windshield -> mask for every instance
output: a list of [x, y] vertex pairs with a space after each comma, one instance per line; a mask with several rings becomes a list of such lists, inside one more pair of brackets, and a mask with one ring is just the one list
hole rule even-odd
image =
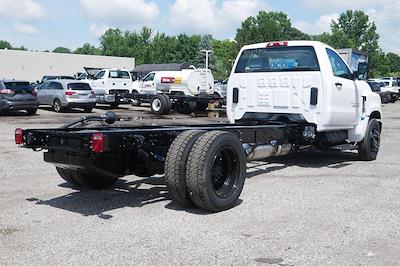
[[274, 48], [265, 48], [249, 49], [242, 52], [234, 73], [270, 72], [300, 71], [320, 71], [319, 66], [315, 52], [313, 47], [278, 47]]
[[6, 89], [8, 89], [14, 91], [20, 90], [29, 91], [33, 91], [33, 87], [31, 86], [29, 82], [5, 82], [4, 84]]
[[91, 88], [89, 84], [85, 83], [72, 83], [68, 84], [68, 89], [73, 90], [91, 90]]
[[110, 71], [109, 76], [109, 78], [113, 78], [126, 79], [130, 79], [130, 76], [128, 71]]

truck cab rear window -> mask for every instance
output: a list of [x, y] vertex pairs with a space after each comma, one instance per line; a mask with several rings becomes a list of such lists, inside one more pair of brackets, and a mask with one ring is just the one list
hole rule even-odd
[[129, 72], [125, 71], [110, 71], [109, 76], [109, 78], [113, 78], [126, 79], [130, 79], [130, 77]]
[[284, 47], [264, 48], [250, 49], [243, 51], [238, 61], [235, 71], [235, 73], [271, 72], [303, 71], [318, 71], [320, 70], [317, 58], [313, 47], [302, 47]]

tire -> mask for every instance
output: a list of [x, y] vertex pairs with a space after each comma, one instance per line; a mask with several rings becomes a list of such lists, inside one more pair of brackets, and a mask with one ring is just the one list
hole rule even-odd
[[63, 111], [62, 105], [60, 100], [59, 99], [55, 99], [53, 104], [53, 108], [55, 112], [59, 113]]
[[208, 103], [202, 102], [197, 102], [196, 105], [196, 110], [202, 112], [204, 112], [208, 107]]
[[193, 203], [187, 190], [186, 181], [186, 167], [189, 154], [194, 144], [198, 139], [202, 135], [206, 132], [202, 131], [196, 130], [188, 130], [190, 131], [185, 131], [179, 135], [177, 137], [173, 142], [169, 148], [167, 154], [165, 162], [165, 179], [168, 190], [174, 201], [182, 205], [189, 206], [193, 206]]
[[196, 102], [186, 101], [179, 101], [177, 104], [177, 111], [182, 114], [190, 114], [196, 110]]
[[221, 131], [210, 131], [201, 136], [194, 144], [188, 158], [186, 176], [187, 188], [194, 204], [200, 208], [212, 212], [217, 212], [226, 210], [234, 207], [242, 191], [245, 182], [246, 164], [246, 159], [244, 150], [240, 141], [235, 136], [230, 133]]
[[156, 94], [158, 95], [154, 95], [151, 100], [151, 105], [150, 103], [152, 113], [159, 115], [164, 115], [168, 114], [171, 108], [171, 104], [168, 96], [161, 94]]
[[79, 183], [74, 179], [74, 175], [75, 171], [65, 169], [58, 167], [56, 167], [56, 169], [61, 178], [65, 180], [66, 182], [71, 184], [75, 186], [79, 186]]
[[37, 109], [29, 109], [25, 111], [29, 114], [27, 115], [31, 116], [36, 115], [37, 111]]
[[93, 110], [93, 108], [91, 107], [87, 107], [83, 108], [84, 112], [87, 113], [91, 113]]
[[360, 160], [367, 161], [372, 161], [376, 159], [378, 154], [380, 145], [380, 141], [381, 127], [379, 123], [376, 119], [371, 119], [369, 122], [364, 138], [359, 144], [358, 153]]
[[[131, 102], [132, 106], [136, 106], [137, 107], [141, 106], [142, 102], [140, 100], [136, 100], [132, 99]], [[133, 91], [132, 94], [136, 95], [140, 94], [136, 91]]]
[[119, 107], [119, 103], [112, 103], [110, 104], [111, 108], [115, 109]]
[[83, 172], [78, 170], [73, 172], [73, 179], [80, 185], [87, 188], [94, 189], [98, 189], [107, 188], [111, 186], [115, 183], [118, 178], [117, 178], [106, 176], [99, 175], [92, 173]]

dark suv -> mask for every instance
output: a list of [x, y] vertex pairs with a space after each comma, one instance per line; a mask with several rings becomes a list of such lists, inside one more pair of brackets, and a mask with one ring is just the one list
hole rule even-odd
[[26, 110], [29, 115], [33, 115], [37, 113], [38, 103], [36, 93], [30, 83], [26, 81], [6, 80], [0, 80], [0, 112], [4, 111], [13, 110]]

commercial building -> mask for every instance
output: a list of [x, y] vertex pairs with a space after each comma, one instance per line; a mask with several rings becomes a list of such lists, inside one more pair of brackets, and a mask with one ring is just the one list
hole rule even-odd
[[135, 68], [135, 58], [119, 57], [101, 56], [68, 54], [44, 52], [24, 51], [0, 49], [0, 79], [6, 78], [9, 79], [20, 79], [34, 82], [41, 79], [44, 75], [65, 75], [72, 76], [79, 72], [84, 72], [84, 67], [117, 68], [132, 70]]

